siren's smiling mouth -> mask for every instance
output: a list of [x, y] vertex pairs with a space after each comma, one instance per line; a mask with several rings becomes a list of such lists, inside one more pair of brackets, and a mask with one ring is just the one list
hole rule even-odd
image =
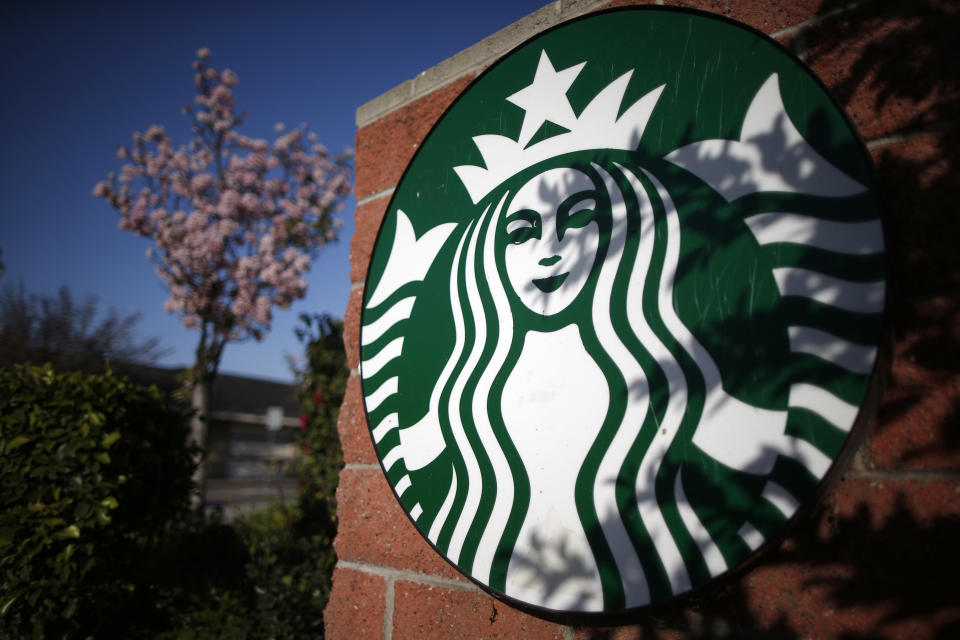
[[559, 289], [569, 274], [569, 272], [540, 279], [534, 279], [533, 282], [536, 287], [545, 293], [551, 293]]

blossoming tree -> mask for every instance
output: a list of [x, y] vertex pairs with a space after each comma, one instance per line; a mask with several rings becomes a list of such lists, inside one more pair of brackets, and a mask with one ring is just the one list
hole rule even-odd
[[[204, 416], [209, 390], [227, 342], [262, 338], [270, 327], [274, 307], [284, 309], [306, 294], [307, 284], [303, 277], [318, 249], [336, 237], [341, 222], [333, 216], [350, 190], [348, 158], [332, 158], [305, 125], [287, 132], [277, 124], [278, 137], [272, 142], [237, 134], [245, 116], [235, 110], [233, 89], [239, 78], [230, 69], [220, 70], [209, 64], [210, 50], [202, 48], [194, 61], [196, 93], [194, 104], [183, 109], [191, 117], [195, 136], [187, 145], [176, 147], [161, 125], [150, 126], [145, 133], [134, 133], [131, 145], [118, 147], [117, 157], [125, 162], [120, 171], [94, 186], [93, 194], [108, 201], [120, 214], [119, 226], [156, 242], [146, 253], [170, 291], [164, 309], [181, 317], [185, 327], [200, 331], [190, 378], [194, 407]], [[202, 444], [206, 438], [203, 420], [197, 419], [193, 429], [193, 439]]]

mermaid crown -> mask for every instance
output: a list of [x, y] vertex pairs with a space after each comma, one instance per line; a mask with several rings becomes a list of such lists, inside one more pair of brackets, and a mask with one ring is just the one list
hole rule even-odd
[[[638, 100], [618, 118], [618, 113], [633, 70], [628, 71], [614, 80], [598, 93], [578, 116], [574, 115], [566, 96], [566, 91], [586, 64], [582, 63], [556, 72], [545, 51], [541, 51], [540, 61], [533, 83], [506, 99], [526, 110], [524, 120], [518, 140], [495, 134], [478, 135], [472, 138], [483, 159], [485, 166], [465, 165], [453, 167], [475, 204], [510, 176], [547, 159], [571, 152], [596, 149], [635, 150], [643, 132], [665, 85], [661, 85]], [[544, 121], [553, 122], [569, 130], [527, 146], [529, 141]]]

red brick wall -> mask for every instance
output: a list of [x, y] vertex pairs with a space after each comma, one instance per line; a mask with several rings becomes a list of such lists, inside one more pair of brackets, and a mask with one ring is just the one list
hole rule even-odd
[[[854, 122], [872, 154], [886, 217], [890, 257], [890, 318], [895, 343], [888, 383], [874, 424], [839, 483], [781, 545], [735, 577], [723, 579], [707, 591], [623, 620], [623, 626], [600, 628], [572, 619], [563, 624], [524, 614], [483, 593], [449, 567], [416, 532], [395, 501], [376, 461], [361, 403], [359, 377], [351, 377], [339, 424], [346, 465], [338, 488], [339, 530], [335, 545], [339, 560], [326, 616], [327, 638], [613, 638], [617, 639], [725, 637], [778, 638], [960, 638], [960, 248], [960, 151], [960, 75], [957, 71], [960, 6], [955, 0], [884, 1], [876, 0], [707, 0], [672, 3], [722, 14], [765, 31], [806, 60]], [[356, 368], [360, 299], [370, 251], [393, 186], [434, 121], [475, 76], [476, 68], [452, 77], [358, 129], [356, 147], [356, 231], [351, 246], [353, 293], [347, 309], [345, 335], [351, 368]]]

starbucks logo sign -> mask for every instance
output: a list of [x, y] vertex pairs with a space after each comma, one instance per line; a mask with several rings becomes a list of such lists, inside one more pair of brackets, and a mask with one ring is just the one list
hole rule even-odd
[[814, 77], [776, 44], [750, 29], [704, 14], [653, 7], [594, 13], [530, 39], [480, 76], [439, 120], [396, 187], [375, 246], [364, 294], [360, 370], [372, 439], [395, 495], [423, 536], [460, 571], [495, 594], [532, 607], [571, 612], [615, 612], [660, 602], [697, 587], [737, 565], [778, 532], [815, 490], [844, 447], [872, 381], [884, 307], [883, 232], [864, 151], [848, 122]]

